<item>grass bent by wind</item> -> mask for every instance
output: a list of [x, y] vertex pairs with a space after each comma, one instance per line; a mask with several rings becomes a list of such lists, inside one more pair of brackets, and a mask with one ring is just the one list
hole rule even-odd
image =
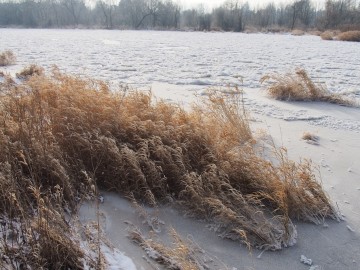
[[88, 260], [77, 241], [72, 236], [72, 231], [65, 213], [75, 213], [80, 198], [93, 196], [95, 190], [111, 190], [142, 203], [155, 206], [171, 201], [188, 215], [206, 220], [216, 226], [218, 235], [255, 247], [272, 250], [277, 250], [296, 243], [296, 230], [292, 219], [298, 219], [319, 224], [329, 217], [339, 219], [337, 211], [331, 204], [315, 175], [313, 165], [307, 160], [295, 162], [287, 158], [286, 149], [274, 147], [272, 161], [262, 157], [251, 131], [247, 114], [241, 101], [241, 89], [235, 88], [225, 93], [212, 89], [202, 104], [193, 106], [192, 110], [187, 111], [176, 105], [154, 100], [151, 93], [136, 91], [111, 91], [105, 82], [68, 76], [54, 69], [50, 75], [35, 74], [18, 84], [8, 80], [0, 84], [0, 218], [3, 229], [0, 238], [1, 261], [9, 265], [21, 265], [36, 269], [82, 269], [84, 260]]
[[8, 50], [4, 50], [6, 51], [0, 52], [0, 66], [6, 66], [14, 64], [16, 62], [16, 58], [15, 54], [12, 51]]
[[269, 96], [278, 100], [295, 101], [319, 101], [332, 103], [347, 106], [356, 106], [355, 102], [351, 100], [343, 95], [331, 92], [327, 89], [325, 85], [319, 84], [314, 83], [308, 74], [305, 69], [299, 68], [292, 73], [288, 73], [282, 74], [278, 73], [274, 73], [263, 76], [260, 81], [262, 83], [268, 82], [266, 89], [266, 91]]

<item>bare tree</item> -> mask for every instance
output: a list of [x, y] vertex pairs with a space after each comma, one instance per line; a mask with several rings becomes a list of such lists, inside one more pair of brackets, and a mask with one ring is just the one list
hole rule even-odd
[[[228, 31], [243, 31], [246, 26], [252, 26], [259, 29], [280, 26], [287, 29], [317, 27], [322, 30], [328, 28], [346, 30], [360, 29], [360, 4], [358, 0], [326, 0], [325, 7], [315, 7], [313, 0], [294, 0], [289, 4], [276, 5], [271, 3], [264, 7], [250, 8], [249, 4], [240, 0], [228, 0], [221, 6], [209, 12], [201, 5], [194, 9], [182, 10], [179, 4], [171, 0], [0, 0], [0, 26], [16, 25], [26, 27], [67, 27], [81, 24], [89, 26], [100, 25], [109, 29], [117, 27], [136, 29], [145, 28], [177, 29], [183, 27], [187, 27], [196, 30], [208, 30], [212, 27]], [[94, 5], [89, 5], [90, 1], [96, 1]]]
[[137, 30], [143, 23], [146, 18], [151, 17], [152, 19], [152, 26], [154, 27], [156, 23], [156, 21], [158, 17], [158, 13], [160, 6], [160, 1], [158, 0], [145, 0], [145, 5], [142, 14], [142, 16], [136, 27]]
[[84, 10], [85, 5], [83, 1], [84, 0], [62, 0], [62, 5], [64, 6], [71, 16], [73, 20], [74, 25], [79, 25], [80, 15], [83, 8]]
[[105, 19], [105, 25], [107, 29], [113, 29], [114, 25], [113, 22], [113, 18], [115, 13], [116, 7], [118, 1], [114, 0], [98, 0], [96, 4], [100, 9]]

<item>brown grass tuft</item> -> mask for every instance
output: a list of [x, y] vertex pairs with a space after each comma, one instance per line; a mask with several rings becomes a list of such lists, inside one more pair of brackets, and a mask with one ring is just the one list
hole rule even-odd
[[308, 34], [316, 36], [319, 36], [323, 33], [321, 31], [317, 30], [311, 30], [307, 31]]
[[[326, 216], [338, 219], [337, 211], [333, 208], [313, 172], [313, 167], [309, 161], [294, 162], [288, 159], [285, 150], [273, 148], [273, 163], [261, 157], [251, 133], [247, 114], [241, 102], [241, 91], [237, 88], [231, 91], [222, 92], [212, 89], [204, 103], [196, 106], [189, 112], [175, 105], [161, 101], [155, 102], [150, 93], [120, 89], [113, 93], [104, 82], [77, 78], [65, 75], [55, 69], [50, 76], [31, 76], [20, 84], [6, 83], [1, 87], [0, 104], [0, 215], [10, 220], [16, 219], [27, 228], [36, 220], [33, 228], [43, 233], [48, 244], [59, 248], [58, 253], [48, 248], [49, 253], [41, 253], [35, 258], [54, 269], [60, 269], [56, 262], [59, 254], [67, 255], [69, 268], [77, 269], [78, 260], [73, 258], [82, 256], [68, 236], [69, 227], [62, 222], [63, 208], [75, 209], [81, 196], [93, 196], [96, 188], [114, 191], [142, 203], [154, 205], [171, 200], [181, 207], [188, 215], [208, 220], [222, 237], [240, 241], [248, 245], [275, 250], [295, 243], [296, 230], [292, 223], [292, 217], [320, 224]], [[3, 247], [7, 244], [1, 243], [0, 250], [16, 261], [17, 257]], [[52, 229], [62, 225], [63, 229]]]
[[320, 39], [327, 40], [333, 40], [335, 35], [333, 32], [329, 31], [324, 31], [326, 32], [321, 33], [320, 37], [322, 38]]
[[147, 239], [143, 236], [139, 230], [135, 229], [129, 232], [129, 238], [135, 243], [142, 247], [142, 248], [146, 253], [149, 258], [166, 267], [166, 269], [181, 270], [199, 270], [204, 269], [205, 264], [203, 265], [198, 259], [192, 247], [181, 238], [174, 229], [170, 229], [169, 233], [173, 240], [173, 246], [168, 246], [164, 244], [160, 241], [156, 241], [153, 239]]
[[347, 41], [360, 42], [360, 31], [349, 31], [341, 33], [337, 36], [338, 40], [345, 41]]
[[266, 75], [261, 78], [260, 82], [263, 83], [270, 80], [270, 83], [266, 90], [270, 97], [280, 100], [297, 101], [321, 101], [343, 105], [350, 106], [355, 106], [353, 101], [339, 94], [332, 93], [327, 90], [325, 86], [319, 84], [315, 84], [304, 69], [296, 69], [294, 74], [290, 73], [282, 74], [273, 73], [275, 74]]
[[292, 35], [297, 36], [301, 36], [305, 35], [305, 32], [304, 31], [299, 29], [296, 29], [292, 31], [291, 34]]
[[319, 144], [319, 138], [318, 136], [313, 134], [309, 132], [304, 132], [301, 138], [301, 139], [306, 141], [307, 143], [317, 145]]
[[38, 66], [34, 64], [31, 65], [26, 67], [23, 70], [16, 74], [17, 78], [22, 79], [27, 79], [32, 76], [40, 76], [44, 74], [44, 70], [43, 68]]
[[15, 64], [16, 60], [16, 56], [15, 55], [12, 51], [8, 50], [4, 51], [5, 52], [0, 53], [0, 66], [6, 66], [10, 65]]

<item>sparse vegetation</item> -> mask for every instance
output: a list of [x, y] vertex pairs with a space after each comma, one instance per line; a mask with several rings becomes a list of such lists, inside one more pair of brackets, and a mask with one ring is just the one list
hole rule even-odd
[[319, 84], [315, 84], [304, 69], [296, 69], [294, 73], [279, 74], [277, 73], [272, 74], [263, 76], [260, 82], [263, 83], [269, 81], [271, 81], [266, 90], [270, 97], [280, 100], [295, 101], [321, 101], [333, 103], [342, 105], [351, 106], [355, 106], [355, 104], [349, 99], [339, 94], [329, 92], [324, 85]]
[[184, 9], [177, 1], [169, 0], [165, 1], [157, 0], [147, 1], [143, 0], [121, 1], [98, 0], [96, 5], [88, 5], [88, 1], [82, 0], [60, 2], [51, 0], [38, 1], [36, 5], [29, 5], [22, 1], [2, 0], [0, 4], [0, 26], [5, 27], [18, 26], [26, 28], [67, 28], [71, 27], [82, 28], [129, 29], [152, 29], [213, 31], [237, 31], [253, 32], [253, 28], [257, 32], [290, 32], [294, 29], [313, 30], [336, 29], [359, 30], [360, 24], [360, 8], [356, 0], [328, 0], [320, 10], [315, 1], [305, 0], [297, 0], [291, 1], [286, 4], [270, 3], [260, 6], [252, 6], [250, 1], [222, 1], [223, 3], [215, 8], [207, 10], [202, 7]]
[[1, 260], [9, 265], [21, 264], [34, 268], [67, 269], [81, 269], [80, 261], [84, 256], [76, 242], [70, 237], [71, 231], [64, 215], [64, 208], [69, 212], [75, 211], [81, 197], [93, 196], [96, 188], [111, 190], [142, 203], [157, 205], [164, 202], [173, 201], [190, 216], [208, 220], [222, 237], [240, 241], [250, 246], [274, 250], [295, 244], [296, 231], [291, 218], [320, 223], [327, 217], [339, 219], [338, 213], [332, 206], [314, 174], [314, 169], [310, 161], [293, 162], [287, 158], [286, 149], [273, 147], [272, 161], [263, 158], [251, 133], [246, 112], [241, 104], [241, 89], [230, 89], [223, 93], [213, 89], [204, 104], [196, 106], [189, 113], [178, 106], [159, 101], [155, 102], [150, 93], [121, 89], [113, 93], [104, 82], [77, 78], [65, 75], [54, 69], [51, 75], [31, 76], [20, 84], [6, 83], [0, 85], [0, 214], [2, 227], [12, 229], [17, 223], [23, 237], [14, 245], [4, 232], [0, 237]]
[[343, 32], [341, 33], [337, 36], [338, 40], [345, 41], [347, 41], [360, 42], [360, 31], [346, 31], [348, 32]]
[[334, 33], [330, 31], [326, 31], [322, 33], [321, 33], [320, 37], [322, 38], [320, 39], [327, 40], [333, 40], [334, 38]]
[[195, 252], [188, 243], [181, 239], [174, 229], [171, 229], [169, 232], [173, 240], [174, 244], [171, 246], [167, 246], [160, 241], [156, 241], [153, 239], [146, 239], [139, 230], [135, 229], [129, 232], [129, 237], [133, 242], [142, 247], [142, 248], [146, 253], [149, 258], [153, 260], [166, 267], [166, 269], [183, 270], [197, 270], [204, 269], [204, 265], [197, 257]]
[[301, 138], [306, 141], [306, 142], [310, 144], [317, 145], [319, 144], [319, 138], [318, 136], [313, 134], [309, 132], [304, 132]]
[[304, 31], [299, 29], [296, 29], [292, 31], [291, 34], [295, 36], [302, 36], [306, 33]]
[[14, 64], [16, 62], [16, 58], [15, 54], [11, 51], [9, 50], [3, 51], [5, 52], [0, 53], [0, 66], [6, 66]]
[[34, 64], [31, 64], [23, 69], [23, 70], [16, 74], [16, 76], [20, 79], [26, 79], [32, 76], [36, 75], [38, 76], [43, 75], [44, 71], [45, 70], [41, 67]]

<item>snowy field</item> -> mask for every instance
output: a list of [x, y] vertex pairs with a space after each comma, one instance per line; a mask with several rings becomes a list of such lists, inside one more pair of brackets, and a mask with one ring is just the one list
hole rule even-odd
[[[263, 75], [274, 72], [284, 73], [293, 71], [298, 67], [305, 68], [315, 82], [324, 83], [331, 92], [345, 93], [360, 102], [360, 44], [355, 42], [325, 41], [317, 36], [294, 36], [290, 35], [222, 33], [182, 32], [82, 30], [52, 30], [0, 29], [0, 51], [7, 49], [13, 50], [18, 58], [17, 64], [4, 69], [12, 73], [19, 71], [24, 66], [35, 63], [48, 69], [55, 65], [65, 72], [105, 80], [115, 84], [122, 83], [130, 84], [136, 87], [150, 87], [159, 97], [182, 103], [193, 100], [194, 92], [198, 93], [210, 86], [222, 86], [228, 84], [238, 84], [252, 93], [257, 93], [261, 86], [259, 81]], [[257, 98], [246, 100], [251, 111], [286, 120], [305, 120], [314, 125], [360, 131], [360, 122], [358, 118], [348, 118], [345, 124], [335, 111], [325, 113], [321, 110], [310, 111], [300, 108], [296, 110], [279, 109], [277, 105], [269, 105], [267, 101], [261, 102]]]
[[352, 42], [324, 41], [318, 36], [302, 36], [263, 34], [218, 33], [186, 32], [125, 31], [85, 30], [42, 30], [0, 29], [0, 50], [9, 49], [14, 51], [18, 57], [18, 65], [33, 63], [46, 67], [57, 65], [62, 69], [72, 73], [82, 74], [112, 81], [130, 83], [137, 85], [146, 85], [159, 82], [177, 85], [220, 85], [226, 83], [239, 83], [239, 78], [243, 78], [243, 87], [257, 88], [261, 77], [270, 72], [284, 72], [291, 71], [296, 67], [304, 67], [315, 81], [326, 83], [330, 91], [340, 92], [345, 91], [360, 93], [360, 44]]
[[[151, 87], [155, 95], [168, 100], [187, 104], [196, 99], [194, 93], [203, 94], [207, 86], [216, 86], [243, 81], [245, 103], [251, 114], [253, 130], [264, 130], [272, 136], [276, 144], [285, 146], [292, 159], [310, 158], [318, 165], [324, 188], [344, 216], [344, 222], [325, 221], [324, 226], [319, 226], [297, 222], [298, 240], [296, 245], [279, 252], [261, 252], [257, 250], [249, 251], [238, 243], [221, 239], [202, 222], [183, 217], [173, 209], [165, 208], [153, 214], [164, 222], [158, 237], [165, 237], [167, 229], [173, 227], [185, 239], [191, 240], [201, 251], [210, 269], [250, 269], [295, 270], [310, 269], [337, 270], [341, 269], [360, 270], [360, 264], [360, 133], [360, 109], [317, 102], [282, 102], [269, 99], [260, 88], [259, 79], [268, 72], [282, 72], [293, 71], [295, 67], [304, 67], [315, 81], [325, 83], [330, 91], [345, 93], [359, 101], [360, 95], [360, 43], [325, 41], [316, 36], [301, 36], [262, 34], [167, 32], [144, 31], [62, 30], [28, 30], [0, 29], [0, 51], [7, 49], [13, 50], [18, 59], [17, 64], [3, 69], [13, 74], [28, 64], [35, 63], [49, 69], [54, 64], [66, 72], [107, 80], [114, 83], [127, 83], [143, 87]], [[101, 205], [103, 228], [115, 246], [122, 252], [117, 258], [127, 258], [133, 260], [122, 266], [112, 259], [110, 269], [163, 269], [152, 266], [140, 248], [130, 242], [126, 237], [130, 224], [140, 227], [146, 232], [147, 227], [137, 213], [126, 201], [111, 193], [103, 193], [104, 201]], [[81, 217], [84, 222], [95, 219], [94, 206], [88, 205], [81, 209]], [[302, 134], [307, 131], [319, 136], [318, 145], [309, 144], [301, 139]], [[301, 254], [313, 260], [312, 267], [300, 262]]]

